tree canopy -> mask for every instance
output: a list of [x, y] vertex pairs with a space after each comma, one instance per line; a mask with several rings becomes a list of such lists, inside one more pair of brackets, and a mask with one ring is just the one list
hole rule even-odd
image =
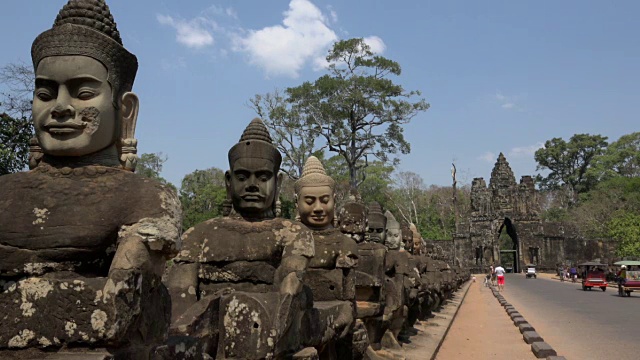
[[548, 190], [566, 189], [572, 202], [576, 200], [577, 194], [589, 191], [595, 184], [594, 179], [586, 175], [595, 157], [602, 154], [607, 146], [607, 137], [599, 135], [574, 134], [568, 142], [561, 138], [554, 138], [545, 142], [544, 146], [536, 151], [534, 157], [538, 163], [537, 170], [549, 170], [547, 175], [538, 175], [537, 181], [541, 189]]
[[0, 67], [0, 81], [6, 88], [5, 92], [0, 93], [0, 175], [21, 171], [27, 167], [29, 155], [29, 141], [33, 136], [34, 132], [31, 120], [31, 99], [35, 85], [35, 78], [31, 66], [23, 63], [10, 63]]
[[[357, 189], [365, 180], [363, 171], [374, 158], [385, 163], [398, 164], [398, 159], [394, 155], [399, 153], [406, 154], [410, 152], [410, 144], [404, 139], [403, 126], [419, 113], [428, 109], [429, 105], [419, 91], [405, 91], [401, 85], [394, 83], [390, 77], [401, 75], [401, 66], [396, 62], [375, 54], [361, 37], [335, 42], [327, 57], [328, 73], [313, 82], [306, 82], [296, 87], [287, 88], [283, 97], [279, 98], [277, 93], [256, 97], [252, 103], [255, 110], [256, 104], [268, 98], [281, 105], [268, 114], [286, 138], [293, 136], [299, 144], [307, 144], [303, 152], [310, 153], [324, 148], [344, 158], [349, 174], [349, 186]], [[317, 138], [323, 139], [323, 143], [317, 144]], [[296, 163], [296, 158], [292, 157], [291, 162]]]

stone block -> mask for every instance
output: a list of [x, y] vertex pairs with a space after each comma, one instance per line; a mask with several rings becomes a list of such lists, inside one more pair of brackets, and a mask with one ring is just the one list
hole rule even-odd
[[554, 356], [557, 355], [556, 351], [548, 344], [545, 342], [535, 342], [531, 344], [531, 349], [534, 354], [537, 358], [546, 358], [550, 356]]
[[531, 344], [535, 342], [541, 342], [545, 341], [543, 339], [537, 332], [533, 331], [526, 331], [522, 333], [524, 341], [528, 344]]
[[514, 312], [509, 313], [509, 317], [510, 315], [511, 319], [514, 319], [516, 317], [522, 317], [522, 315], [518, 312], [516, 311]]
[[514, 324], [514, 325], [518, 326], [523, 323], [526, 323], [526, 320], [522, 317], [516, 317], [512, 319]]
[[511, 315], [515, 313], [515, 314], [519, 314], [519, 312], [518, 311], [514, 309], [509, 309], [511, 310], [507, 310], [507, 314], [511, 316]]
[[523, 324], [518, 325], [519, 330], [522, 334], [523, 333], [526, 331], [535, 331], [535, 329], [528, 323], [521, 323]]
[[545, 359], [548, 360], [568, 360], [563, 356], [549, 356]]

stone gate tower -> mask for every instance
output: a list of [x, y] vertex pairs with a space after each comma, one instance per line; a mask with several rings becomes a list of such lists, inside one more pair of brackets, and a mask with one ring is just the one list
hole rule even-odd
[[[472, 183], [471, 194], [471, 212], [469, 218], [458, 220], [458, 231], [454, 239], [455, 252], [458, 263], [467, 268], [484, 271], [492, 264], [502, 263], [505, 267], [512, 266], [514, 271], [520, 271], [526, 263], [534, 263], [541, 268], [554, 269], [557, 263], [564, 258], [563, 243], [564, 237], [552, 229], [545, 229], [540, 217], [540, 207], [532, 176], [522, 176], [519, 185], [504, 155], [500, 153], [491, 173], [491, 178], [488, 186], [483, 178], [475, 178]], [[501, 233], [506, 233], [511, 239], [508, 245], [501, 248], [499, 238]], [[516, 260], [507, 262], [507, 258]]]

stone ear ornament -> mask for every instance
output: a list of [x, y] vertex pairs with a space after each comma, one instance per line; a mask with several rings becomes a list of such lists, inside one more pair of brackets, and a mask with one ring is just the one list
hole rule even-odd
[[137, 156], [137, 139], [133, 138], [127, 138], [125, 139], [121, 139], [120, 144], [120, 161], [122, 168], [128, 171], [135, 171], [138, 159]]

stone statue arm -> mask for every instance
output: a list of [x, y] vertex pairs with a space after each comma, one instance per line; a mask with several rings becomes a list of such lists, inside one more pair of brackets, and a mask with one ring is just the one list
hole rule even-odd
[[356, 268], [358, 263], [359, 254], [357, 244], [354, 240], [349, 237], [345, 235], [340, 250], [340, 254], [336, 259], [336, 268], [349, 269]]
[[114, 283], [115, 289], [119, 288], [117, 283], [130, 279], [136, 274], [143, 276], [154, 276], [161, 279], [166, 264], [166, 260], [175, 256], [180, 246], [181, 214], [180, 203], [175, 193], [171, 190], [166, 189], [158, 194], [162, 200], [162, 210], [158, 216], [143, 218], [132, 224], [122, 226], [119, 231], [116, 251], [109, 270], [109, 280], [103, 294], [107, 296], [108, 287], [110, 282]]

